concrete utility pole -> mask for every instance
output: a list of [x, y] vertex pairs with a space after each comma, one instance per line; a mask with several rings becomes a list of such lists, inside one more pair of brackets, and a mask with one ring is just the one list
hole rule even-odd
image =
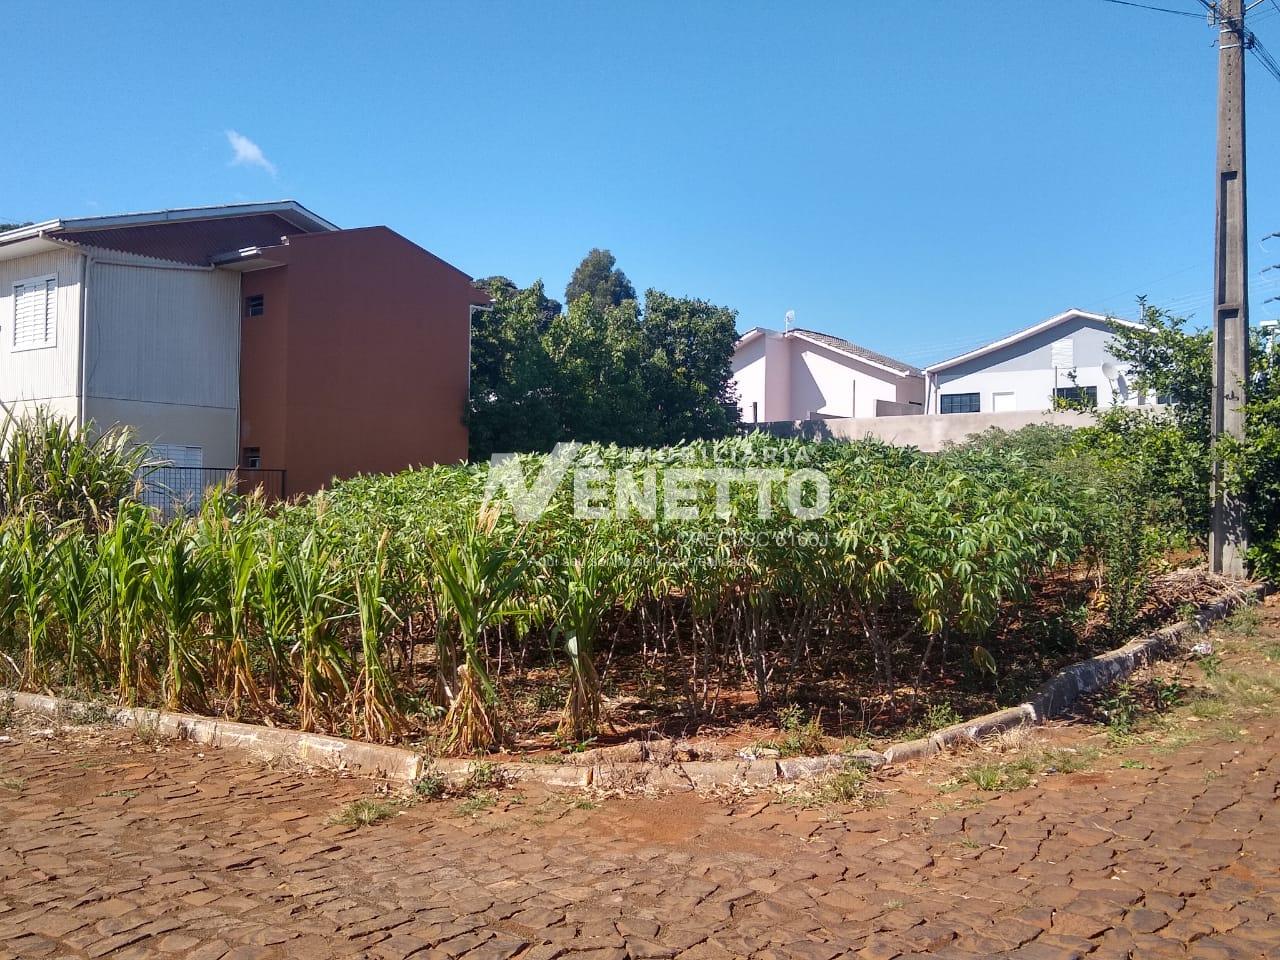
[[[1248, 303], [1245, 170], [1245, 54], [1247, 33], [1244, 27], [1244, 0], [1219, 0], [1216, 6], [1220, 53], [1219, 76], [1215, 266], [1213, 321], [1214, 342], [1211, 432], [1215, 442], [1222, 436], [1244, 438], [1244, 405], [1248, 374]], [[1242, 498], [1223, 489], [1221, 463], [1215, 455], [1213, 470], [1213, 512], [1210, 545], [1211, 570], [1227, 576], [1243, 578], [1247, 535]]]

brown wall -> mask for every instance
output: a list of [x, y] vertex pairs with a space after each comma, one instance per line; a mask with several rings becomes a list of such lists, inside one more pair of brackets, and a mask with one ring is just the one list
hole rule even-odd
[[314, 491], [335, 477], [374, 472], [396, 472], [412, 465], [465, 461], [468, 439], [464, 419], [469, 378], [470, 305], [483, 301], [464, 274], [384, 226], [293, 237], [289, 244], [265, 252], [283, 266], [244, 275], [243, 294], [265, 293], [266, 316], [244, 319], [241, 367], [241, 447], [260, 446], [263, 468], [286, 468], [289, 494]]

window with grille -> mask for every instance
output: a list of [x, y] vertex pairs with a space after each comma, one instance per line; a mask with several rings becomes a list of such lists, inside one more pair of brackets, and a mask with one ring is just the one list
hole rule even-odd
[[945, 394], [940, 395], [940, 412], [944, 414], [980, 412], [980, 393], [967, 393]]
[[1071, 386], [1055, 388], [1054, 395], [1057, 400], [1076, 405], [1082, 404], [1091, 407], [1097, 407], [1098, 391], [1097, 386]]
[[260, 317], [265, 315], [265, 296], [262, 294], [256, 294], [245, 297], [245, 315], [248, 317]]
[[56, 346], [56, 298], [57, 280], [55, 275], [21, 281], [13, 285], [14, 298], [13, 335], [12, 344], [14, 350], [25, 350]]

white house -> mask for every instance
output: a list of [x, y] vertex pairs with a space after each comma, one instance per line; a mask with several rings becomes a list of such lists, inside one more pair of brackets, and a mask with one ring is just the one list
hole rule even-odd
[[744, 334], [735, 345], [732, 367], [743, 423], [820, 419], [828, 417], [869, 417], [923, 412], [924, 380], [921, 370], [833, 335], [798, 328], [782, 332], [756, 327]]
[[1144, 401], [1129, 384], [1127, 371], [1115, 360], [1110, 349], [1116, 325], [1139, 327], [1134, 323], [1073, 308], [1032, 326], [961, 355], [925, 367], [927, 412], [940, 414], [1042, 410], [1051, 407], [1055, 398], [1084, 397], [1102, 408], [1113, 404], [1136, 405]]

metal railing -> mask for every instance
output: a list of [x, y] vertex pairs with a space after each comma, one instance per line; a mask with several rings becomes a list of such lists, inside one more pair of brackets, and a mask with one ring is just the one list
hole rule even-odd
[[283, 500], [286, 495], [286, 471], [273, 469], [162, 466], [147, 469], [143, 479], [144, 486], [140, 499], [155, 509], [166, 519], [181, 513], [191, 513], [198, 509], [207, 490], [229, 484], [238, 493], [247, 494], [260, 490], [267, 501]]

